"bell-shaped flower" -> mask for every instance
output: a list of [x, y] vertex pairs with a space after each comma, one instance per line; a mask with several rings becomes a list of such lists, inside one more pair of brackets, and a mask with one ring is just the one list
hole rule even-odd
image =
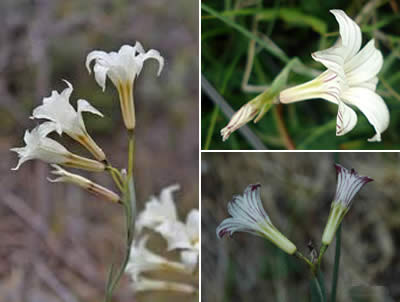
[[43, 104], [35, 108], [32, 114], [32, 118], [49, 120], [53, 122], [56, 130], [60, 136], [63, 132], [80, 143], [89, 151], [90, 151], [97, 160], [101, 161], [105, 160], [105, 155], [101, 148], [97, 145], [87, 132], [82, 115], [83, 112], [88, 112], [103, 117], [102, 114], [85, 100], [79, 99], [77, 103], [77, 112], [70, 103], [69, 99], [73, 89], [72, 85], [68, 81], [64, 80], [68, 87], [60, 94], [56, 91], [52, 91], [51, 96], [43, 99]]
[[217, 227], [216, 231], [218, 238], [222, 238], [225, 234], [229, 234], [230, 236], [237, 231], [251, 233], [251, 234], [263, 237], [270, 241], [288, 254], [294, 254], [297, 249], [295, 245], [281, 233], [278, 230], [272, 223], [269, 217], [263, 207], [260, 196], [260, 184], [246, 186], [243, 196], [239, 195], [234, 196], [232, 201], [228, 205], [228, 212], [232, 217], [226, 219]]
[[146, 203], [145, 208], [138, 216], [136, 223], [136, 229], [140, 232], [143, 227], [154, 228], [158, 226], [163, 223], [174, 222], [177, 220], [177, 213], [175, 204], [173, 198], [173, 193], [179, 189], [179, 185], [173, 185], [163, 189], [160, 194], [159, 198], [154, 196]]
[[126, 268], [126, 272], [129, 273], [134, 281], [137, 281], [143, 272], [158, 271], [170, 271], [184, 273], [188, 273], [187, 268], [182, 263], [171, 261], [165, 258], [154, 253], [145, 247], [148, 240], [148, 236], [144, 236], [138, 241], [133, 241], [132, 246], [130, 257], [129, 261]]
[[134, 292], [157, 291], [175, 292], [179, 293], [188, 294], [197, 294], [197, 290], [193, 285], [178, 282], [159, 280], [150, 279], [142, 277], [131, 285], [134, 291]]
[[313, 53], [312, 58], [325, 66], [327, 70], [311, 81], [285, 90], [280, 93], [280, 102], [286, 104], [310, 99], [321, 98], [338, 105], [336, 135], [340, 136], [346, 134], [354, 128], [357, 122], [357, 116], [355, 112], [349, 105], [355, 106], [363, 113], [374, 128], [376, 133], [369, 141], [381, 141], [381, 133], [387, 129], [389, 124], [389, 111], [383, 99], [375, 92], [378, 81], [377, 75], [383, 66], [383, 58], [381, 53], [375, 46], [375, 41], [371, 40], [360, 50], [362, 40], [360, 27], [341, 10], [330, 10], [339, 24], [340, 37], [333, 47]]
[[25, 147], [13, 148], [10, 150], [18, 153], [19, 161], [17, 165], [13, 170], [17, 170], [26, 161], [34, 159], [38, 159], [48, 163], [59, 164], [70, 167], [100, 172], [105, 170], [105, 166], [103, 163], [76, 155], [68, 151], [66, 148], [56, 141], [46, 136], [55, 129], [55, 124], [51, 122], [46, 122], [29, 131], [27, 129], [24, 136]]
[[331, 208], [327, 224], [326, 224], [322, 239], [322, 243], [327, 246], [331, 243], [333, 238], [336, 233], [337, 229], [342, 221], [344, 217], [349, 210], [352, 204], [352, 201], [356, 193], [367, 183], [374, 180], [370, 178], [365, 176], [359, 176], [357, 172], [353, 169], [349, 170], [338, 164], [335, 164], [337, 175], [337, 184], [336, 193], [333, 201], [331, 205]]
[[125, 125], [128, 130], [131, 130], [135, 128], [135, 115], [133, 93], [133, 86], [135, 78], [140, 74], [144, 61], [151, 58], [155, 59], [159, 62], [158, 76], [161, 72], [164, 64], [164, 59], [157, 50], [151, 49], [149, 51], [145, 52], [142, 46], [139, 42], [136, 42], [135, 46], [123, 45], [118, 52], [113, 52], [107, 53], [103, 51], [93, 51], [88, 54], [86, 62], [86, 66], [90, 74], [91, 72], [90, 64], [93, 60], [95, 61], [94, 68], [95, 78], [98, 84], [104, 91], [106, 86], [106, 77], [108, 76], [118, 90], [123, 118]]
[[121, 203], [120, 198], [117, 194], [110, 190], [96, 183], [95, 183], [88, 179], [79, 175], [69, 172], [63, 169], [59, 166], [53, 163], [52, 166], [55, 170], [51, 171], [51, 173], [58, 176], [57, 178], [53, 179], [47, 178], [51, 182], [61, 182], [70, 183], [76, 185], [97, 196], [107, 201], [115, 202], [116, 203]]

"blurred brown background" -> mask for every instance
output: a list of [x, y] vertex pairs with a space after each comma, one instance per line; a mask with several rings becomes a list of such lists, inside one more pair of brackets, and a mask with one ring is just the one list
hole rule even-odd
[[[175, 0], [134, 1], [122, 0], [71, 1], [51, 0], [1, 0], [0, 5], [0, 143], [0, 191], [0, 302], [100, 301], [104, 295], [105, 278], [113, 256], [120, 257], [123, 240], [123, 218], [121, 209], [117, 206], [100, 201], [73, 186], [47, 183], [48, 166], [38, 161], [28, 162], [15, 172], [9, 170], [17, 164], [17, 157], [8, 148], [24, 145], [22, 140], [25, 129], [34, 127], [36, 122], [29, 119], [32, 109], [55, 89], [60, 92], [66, 87], [61, 79], [68, 79], [75, 87], [71, 99], [74, 107], [78, 98], [87, 99], [106, 116], [102, 119], [85, 114], [88, 130], [103, 149], [116, 167], [124, 167], [126, 162], [127, 141], [121, 117], [117, 93], [110, 81], [104, 94], [84, 66], [86, 55], [92, 50], [116, 51], [124, 44], [134, 45], [136, 40], [141, 42], [145, 49], [157, 49], [164, 56], [166, 64], [160, 77], [156, 77], [157, 65], [153, 60], [147, 60], [135, 86], [135, 98], [137, 114], [137, 128], [136, 179], [139, 209], [148, 198], [170, 184], [179, 183], [182, 189], [176, 195], [180, 217], [184, 218], [188, 210], [198, 205], [198, 0]], [[127, 277], [116, 295], [115, 301], [134, 301]], [[97, 182], [114, 189], [109, 175], [81, 173]], [[86, 152], [70, 141], [55, 137], [72, 151], [88, 156]]]
[[[399, 245], [400, 215], [399, 188], [400, 178], [399, 153], [215, 153], [202, 153], [202, 300], [207, 302], [232, 301], [258, 301], [297, 302], [310, 301], [308, 268], [299, 260], [286, 254], [262, 238], [245, 233], [235, 233], [232, 238], [217, 239], [215, 231], [218, 224], [228, 217], [227, 206], [233, 195], [242, 193], [248, 184], [260, 183], [263, 204], [273, 224], [293, 242], [304, 255], [308, 255], [307, 243], [311, 240], [319, 247], [324, 227], [328, 217], [331, 202], [336, 190], [336, 174], [333, 164], [337, 162], [348, 168], [354, 168], [361, 175], [367, 175], [376, 180], [366, 186], [356, 195], [352, 208], [344, 219], [342, 233], [342, 254], [339, 274], [338, 301], [400, 301], [400, 257], [398, 251]], [[330, 290], [335, 247], [333, 242], [324, 257], [322, 266], [328, 291]]]

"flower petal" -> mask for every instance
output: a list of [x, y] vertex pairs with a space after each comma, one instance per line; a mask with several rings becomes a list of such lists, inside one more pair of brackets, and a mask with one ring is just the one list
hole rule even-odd
[[348, 89], [343, 93], [342, 98], [349, 104], [356, 106], [365, 115], [369, 122], [375, 129], [376, 133], [372, 138], [368, 139], [368, 141], [381, 141], [381, 133], [387, 129], [390, 120], [389, 111], [383, 99], [377, 94], [371, 90], [361, 87], [353, 87]]
[[353, 57], [359, 50], [361, 46], [362, 39], [360, 27], [349, 17], [346, 14], [343, 10], [334, 9], [330, 11], [335, 17], [339, 25], [340, 36], [341, 40], [341, 44], [343, 47], [344, 52], [343, 53], [345, 62], [349, 58]]
[[78, 105], [77, 111], [79, 123], [82, 129], [86, 130], [82, 115], [82, 112], [89, 112], [93, 114], [95, 114], [101, 117], [103, 117], [103, 114], [94, 107], [87, 101], [83, 99], [79, 99], [77, 102], [77, 107]]
[[346, 54], [346, 51], [344, 47], [340, 46], [341, 42], [339, 39], [335, 46], [332, 47], [325, 50], [317, 51], [311, 55], [314, 60], [323, 64], [327, 69], [332, 71], [344, 79], [345, 75], [343, 70], [344, 58]]
[[357, 122], [357, 116], [353, 109], [346, 105], [343, 101], [339, 101], [338, 104], [337, 124], [336, 125], [336, 134], [337, 136], [341, 136], [346, 134], [354, 128]]
[[361, 83], [368, 81], [376, 76], [379, 72], [383, 65], [383, 57], [380, 51], [376, 48], [374, 44], [374, 40], [372, 38], [358, 54], [353, 57], [346, 63], [344, 67], [346, 74], [346, 76], [349, 86], [356, 86]]
[[159, 51], [152, 49], [150, 49], [147, 53], [138, 56], [142, 56], [142, 58], [143, 62], [148, 59], [152, 58], [158, 61], [159, 65], [158, 71], [157, 74], [159, 76], [164, 66], [164, 58], [160, 55]]
[[106, 85], [106, 77], [109, 70], [109, 67], [106, 67], [102, 65], [96, 63], [94, 67], [95, 79], [99, 86], [102, 88], [103, 92], [105, 91]]
[[359, 87], [361, 87], [369, 89], [373, 91], [375, 91], [378, 83], [379, 81], [378, 76], [377, 78], [376, 76], [365, 82], [363, 82], [357, 85]]

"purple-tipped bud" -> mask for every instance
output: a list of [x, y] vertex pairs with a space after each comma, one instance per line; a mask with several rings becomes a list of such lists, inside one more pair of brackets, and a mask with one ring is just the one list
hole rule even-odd
[[352, 200], [357, 192], [367, 183], [374, 180], [366, 176], [361, 176], [353, 169], [349, 170], [338, 164], [335, 164], [337, 175], [337, 187], [334, 202], [340, 202], [343, 206], [347, 207], [347, 208], [351, 206]]

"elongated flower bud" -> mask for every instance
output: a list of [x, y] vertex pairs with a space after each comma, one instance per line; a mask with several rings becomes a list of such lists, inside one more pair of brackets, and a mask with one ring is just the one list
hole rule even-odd
[[231, 235], [238, 231], [250, 233], [259, 236], [263, 237], [269, 240], [288, 254], [294, 254], [297, 249], [295, 245], [288, 239], [273, 225], [263, 207], [260, 196], [260, 184], [250, 185], [245, 189], [243, 196], [237, 195], [233, 199], [228, 205], [228, 212], [232, 217], [225, 219], [218, 227], [216, 231], [218, 238], [220, 238], [227, 234]]
[[365, 176], [359, 176], [357, 172], [353, 169], [349, 170], [338, 164], [335, 164], [337, 175], [337, 187], [335, 196], [331, 206], [331, 208], [327, 224], [326, 224], [322, 239], [323, 245], [328, 245], [332, 242], [333, 238], [336, 233], [337, 229], [342, 221], [344, 217], [351, 207], [352, 201], [356, 193], [367, 183], [374, 180], [370, 178]]
[[60, 177], [53, 179], [47, 178], [51, 182], [64, 182], [74, 184], [79, 186], [91, 193], [104, 199], [105, 200], [118, 203], [120, 202], [120, 198], [117, 194], [106, 188], [100, 185], [95, 183], [88, 179], [79, 175], [71, 173], [63, 169], [59, 166], [55, 164], [52, 164], [52, 167], [56, 169], [51, 172], [51, 173]]

